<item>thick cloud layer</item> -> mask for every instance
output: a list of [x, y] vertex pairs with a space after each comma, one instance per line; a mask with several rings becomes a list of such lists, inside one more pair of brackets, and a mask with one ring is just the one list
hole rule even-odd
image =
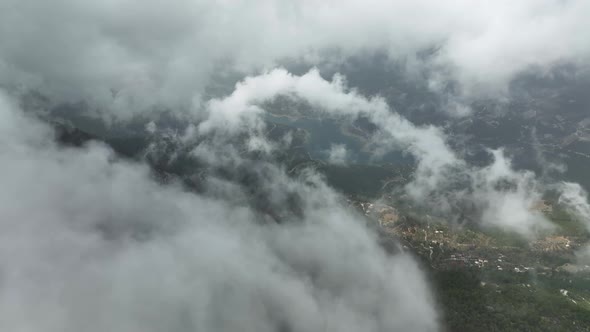
[[363, 0], [313, 1], [264, 0], [260, 1], [176, 1], [172, 3], [150, 0], [78, 1], [74, 0], [38, 1], [1, 0], [0, 5], [0, 83], [18, 89], [36, 89], [60, 101], [82, 99], [110, 109], [116, 109], [119, 115], [153, 106], [187, 106], [199, 100], [212, 77], [236, 70], [246, 72], [271, 66], [287, 58], [312, 62], [329, 62], [365, 52], [384, 51], [393, 59], [406, 61], [410, 67], [431, 69], [431, 87], [436, 90], [443, 89], [448, 79], [460, 82], [464, 94], [487, 94], [503, 90], [514, 75], [531, 67], [545, 70], [556, 64], [568, 62], [586, 66], [590, 58], [590, 46], [582, 32], [589, 30], [590, 3], [583, 0], [474, 1], [464, 0], [437, 2], [424, 0], [412, 1]]
[[[412, 258], [404, 254], [386, 255], [357, 215], [342, 206], [339, 198], [314, 171], [303, 171], [298, 178], [288, 177], [284, 169], [263, 159], [285, 143], [265, 139], [265, 105], [279, 96], [311, 106], [310, 112], [347, 121], [366, 118], [378, 128], [368, 141], [376, 158], [395, 150], [411, 154], [417, 165], [412, 181], [403, 189], [416, 204], [446, 217], [472, 208], [469, 218], [527, 236], [552, 227], [543, 215], [530, 209], [540, 198], [545, 186], [531, 172], [515, 171], [501, 149], [490, 151], [493, 160], [489, 166], [471, 167], [449, 146], [443, 129], [433, 126], [417, 126], [392, 110], [381, 96], [364, 96], [348, 86], [341, 74], [326, 81], [316, 69], [297, 76], [280, 67], [283, 63], [338, 64], [352, 56], [382, 52], [391, 60], [425, 76], [432, 90], [446, 94], [451, 81], [458, 98], [444, 98], [459, 116], [470, 114], [463, 101], [472, 97], [501, 95], [516, 75], [530, 69], [545, 71], [563, 62], [586, 68], [590, 60], [590, 45], [581, 31], [589, 30], [590, 3], [584, 0], [414, 1], [343, 0], [179, 1], [168, 3], [153, 0], [57, 1], [0, 0], [0, 86], [16, 96], [36, 91], [56, 103], [85, 101], [93, 110], [123, 118], [155, 109], [187, 110], [195, 121], [177, 141], [181, 143], [201, 141], [190, 155], [209, 165], [256, 173], [261, 206], [244, 203], [253, 196], [244, 187], [221, 178], [207, 178], [202, 195], [187, 192], [180, 184], [158, 185], [145, 165], [121, 161], [106, 147], [95, 142], [76, 150], [55, 145], [52, 129], [19, 110], [5, 96], [0, 97], [0, 309], [0, 329], [14, 331], [189, 331], [321, 331], [435, 331], [437, 318], [425, 281]], [[566, 183], [558, 187], [561, 202], [585, 221], [588, 217], [587, 195], [578, 185]], [[227, 96], [211, 98], [206, 93], [233, 80], [237, 72], [243, 78]], [[336, 144], [328, 153], [333, 163], [346, 164], [348, 147]], [[280, 225], [267, 222], [287, 214], [293, 221]], [[248, 160], [243, 153], [258, 153], [262, 160]], [[154, 134], [158, 129], [155, 121], [145, 128]]]
[[382, 331], [386, 330], [435, 331], [437, 318], [421, 273], [412, 259], [404, 254], [389, 256], [377, 245], [374, 236], [354, 214], [339, 204], [337, 196], [313, 175], [304, 185], [284, 177], [272, 179], [271, 183], [290, 185], [303, 193], [304, 218], [298, 222], [281, 225], [261, 223], [260, 216], [249, 208], [186, 192], [177, 185], [161, 186], [152, 181], [145, 166], [117, 160], [109, 149], [94, 142], [80, 149], [62, 148], [52, 144], [52, 132], [48, 127], [26, 116], [3, 97], [0, 101], [0, 224], [0, 297], [0, 329], [14, 331], [181, 331], [194, 330], [217, 331]]

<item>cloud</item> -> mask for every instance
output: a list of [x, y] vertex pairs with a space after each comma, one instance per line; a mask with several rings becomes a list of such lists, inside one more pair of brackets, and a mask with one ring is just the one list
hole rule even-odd
[[[590, 232], [590, 205], [588, 202], [588, 192], [577, 183], [566, 182], [562, 182], [556, 186], [557, 190], [560, 194], [557, 202], [576, 218], [585, 225], [585, 226]], [[585, 244], [575, 252], [578, 264], [585, 265], [590, 264], [590, 245]]]
[[[446, 96], [450, 112], [463, 117], [471, 112], [464, 102], [471, 97], [500, 94], [518, 73], [533, 68], [544, 71], [561, 62], [588, 66], [590, 47], [581, 31], [588, 31], [590, 5], [584, 0], [540, 0], [479, 2], [460, 0], [450, 2], [354, 0], [328, 1], [180, 1], [164, 4], [156, 0], [46, 1], [3, 0], [0, 5], [0, 86], [18, 96], [36, 90], [56, 103], [85, 101], [93, 111], [126, 119], [143, 111], [167, 109], [189, 112], [195, 122], [181, 135], [172, 132], [168, 138], [175, 144], [198, 143], [190, 155], [210, 167], [223, 167], [226, 175], [203, 178], [202, 194], [189, 193], [180, 184], [158, 185], [146, 165], [121, 160], [107, 147], [94, 141], [76, 150], [55, 145], [51, 128], [19, 110], [10, 99], [0, 95], [0, 309], [2, 330], [87, 331], [172, 331], [195, 330], [218, 331], [379, 331], [384, 330], [437, 331], [437, 314], [422, 272], [407, 254], [386, 255], [360, 217], [339, 203], [341, 198], [311, 169], [291, 178], [269, 155], [283, 144], [265, 139], [264, 104], [280, 96], [307, 103], [316, 114], [348, 121], [366, 117], [378, 127], [368, 143], [377, 157], [395, 150], [411, 154], [417, 163], [412, 182], [403, 189], [414, 201], [446, 216], [475, 207], [472, 216], [485, 225], [500, 227], [528, 236], [551, 227], [543, 216], [530, 210], [544, 188], [531, 172], [515, 171], [501, 150], [491, 151], [495, 161], [484, 167], [469, 166], [449, 147], [443, 128], [415, 125], [391, 109], [382, 96], [363, 96], [336, 73], [329, 81], [316, 68], [297, 76], [279, 67], [290, 60], [308, 65], [345, 62], [348, 57], [379, 52], [427, 76], [431, 90], [444, 94], [448, 81], [458, 83], [458, 98]], [[587, 196], [578, 185], [564, 184], [560, 201], [587, 218]], [[227, 85], [232, 73], [243, 78], [227, 96], [209, 97], [209, 89]], [[347, 146], [335, 144], [330, 151], [331, 161], [346, 162]], [[153, 136], [161, 130], [153, 121], [144, 128]], [[159, 154], [159, 141], [145, 153]], [[280, 225], [271, 221], [291, 221]]]
[[332, 164], [339, 165], [346, 165], [348, 161], [348, 151], [345, 145], [341, 144], [332, 144], [330, 148], [327, 152], [328, 152], [328, 162]]
[[590, 206], [588, 203], [588, 194], [578, 183], [563, 182], [558, 185], [558, 189], [560, 193], [558, 203], [563, 204], [569, 211], [583, 222], [590, 231]]
[[[587, 67], [590, 54], [590, 46], [580, 31], [587, 31], [590, 6], [585, 0], [525, 0], [516, 4], [507, 0], [493, 2], [460, 0], [450, 2], [369, 0], [315, 1], [261, 0], [255, 4], [245, 1], [177, 1], [173, 4], [156, 1], [114, 0], [95, 2], [69, 0], [33, 1], [4, 0], [0, 6], [0, 38], [4, 41], [0, 56], [0, 84], [16, 89], [36, 89], [60, 102], [82, 99], [92, 103], [101, 111], [112, 110], [120, 116], [155, 107], [187, 108], [205, 96], [206, 87], [225, 73], [237, 71], [252, 74], [290, 58], [308, 63], [333, 62], [354, 55], [383, 51], [393, 60], [404, 60], [408, 65], [429, 69], [432, 82], [458, 81], [465, 95], [485, 95], [502, 91], [516, 74], [533, 67], [545, 70], [566, 61]], [[458, 105], [461, 114], [466, 111], [465, 106]], [[426, 57], [419, 55], [429, 50], [431, 55]]]
[[515, 171], [512, 167], [510, 161], [504, 154], [503, 150], [493, 150], [494, 160], [492, 164], [475, 172], [473, 181], [474, 191], [474, 200], [476, 204], [484, 206], [482, 220], [484, 226], [495, 226], [505, 230], [512, 231], [524, 236], [532, 236], [541, 231], [553, 230], [555, 227], [541, 212], [533, 210], [533, 206], [541, 200], [543, 189], [531, 171]]
[[445, 142], [445, 134], [436, 126], [416, 126], [390, 109], [384, 99], [378, 96], [366, 98], [353, 89], [348, 89], [344, 77], [336, 74], [330, 82], [322, 78], [316, 68], [301, 76], [296, 76], [283, 69], [275, 69], [257, 76], [249, 77], [237, 83], [234, 91], [228, 97], [209, 100], [206, 110], [208, 116], [199, 125], [199, 132], [204, 135], [216, 132], [224, 136], [230, 136], [245, 132], [258, 135], [263, 131], [264, 123], [261, 115], [265, 112], [261, 104], [279, 96], [285, 96], [305, 101], [312, 107], [312, 112], [350, 121], [362, 116], [368, 117], [380, 129], [372, 139], [376, 155], [383, 154], [393, 150], [403, 150], [412, 154], [418, 160], [415, 181], [409, 191], [416, 197], [424, 197], [426, 193], [437, 189], [445, 179], [444, 173], [446, 169], [463, 164]]
[[[417, 126], [389, 108], [384, 99], [378, 96], [366, 97], [347, 87], [345, 78], [338, 74], [330, 81], [323, 79], [315, 69], [300, 76], [294, 75], [283, 69], [276, 69], [257, 76], [249, 77], [236, 84], [235, 90], [226, 97], [211, 100], [206, 111], [208, 115], [198, 128], [201, 135], [208, 135], [214, 132], [225, 138], [243, 134], [263, 140], [261, 135], [264, 131], [264, 103], [280, 96], [302, 101], [310, 105], [309, 112], [351, 122], [361, 116], [368, 119], [378, 128], [369, 140], [374, 153], [377, 157], [392, 151], [401, 151], [411, 154], [417, 163], [411, 182], [403, 189], [414, 202], [430, 213], [461, 222], [469, 221], [479, 223], [484, 227], [497, 227], [531, 238], [542, 232], [551, 230], [555, 227], [544, 215], [531, 208], [541, 199], [543, 192], [550, 187], [550, 183], [544, 183], [529, 171], [518, 171], [513, 168], [510, 160], [501, 149], [488, 151], [494, 158], [489, 165], [481, 167], [470, 165], [459, 157], [448, 145], [446, 135], [440, 128], [433, 126]], [[338, 158], [345, 151], [345, 146], [333, 146], [332, 151]], [[272, 151], [271, 147], [264, 152]]]
[[18, 110], [3, 94], [0, 100], [0, 229], [0, 297], [1, 329], [13, 331], [43, 330], [48, 331], [171, 331], [194, 330], [219, 331], [318, 331], [375, 331], [390, 330], [437, 331], [437, 316], [425, 281], [415, 262], [406, 254], [387, 255], [378, 245], [374, 234], [366, 229], [356, 214], [340, 205], [340, 198], [313, 174], [305, 181], [287, 178], [279, 168], [270, 166], [265, 172], [270, 197], [289, 188], [300, 194], [303, 213], [298, 223], [266, 224], [259, 211], [214, 195], [190, 193], [175, 183], [165, 186], [154, 183], [147, 166], [118, 159], [107, 146], [92, 141], [81, 148], [67, 148], [54, 145], [52, 131], [44, 124]]

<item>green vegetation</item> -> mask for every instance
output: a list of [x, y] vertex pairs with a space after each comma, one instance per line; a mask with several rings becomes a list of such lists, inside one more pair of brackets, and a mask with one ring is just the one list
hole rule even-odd
[[434, 284], [441, 306], [448, 331], [474, 332], [487, 331], [590, 331], [590, 310], [587, 303], [577, 304], [573, 302], [573, 295], [565, 296], [554, 285], [537, 282], [532, 284], [528, 275], [504, 272], [493, 275], [484, 273], [476, 269], [454, 269], [441, 271], [432, 271]]
[[561, 268], [565, 266], [573, 267], [576, 263], [575, 251], [588, 242], [588, 233], [581, 223], [564, 211], [555, 208], [545, 214], [560, 227], [551, 233], [539, 234], [539, 238], [532, 240], [500, 229], [482, 228], [475, 224], [451, 225], [443, 221], [414, 211], [397, 210], [404, 216], [397, 224], [384, 226], [385, 233], [391, 233], [402, 239], [408, 248], [414, 252], [428, 268], [442, 315], [441, 319], [448, 332], [493, 331], [559, 331], [567, 332], [590, 331], [590, 274], [586, 272], [575, 273]]
[[389, 181], [404, 181], [408, 176], [409, 171], [398, 166], [378, 165], [353, 165], [347, 166], [327, 165], [328, 164], [319, 166], [321, 173], [325, 175], [329, 184], [340, 191], [352, 196], [360, 197], [364, 197], [368, 199], [374, 199], [379, 197], [382, 193], [381, 188]]
[[567, 211], [563, 209], [558, 206], [555, 206], [552, 212], [546, 215], [549, 217], [550, 221], [557, 225], [559, 228], [557, 232], [564, 235], [577, 236], [583, 236], [589, 238], [588, 230], [583, 223], [578, 220], [574, 217]]

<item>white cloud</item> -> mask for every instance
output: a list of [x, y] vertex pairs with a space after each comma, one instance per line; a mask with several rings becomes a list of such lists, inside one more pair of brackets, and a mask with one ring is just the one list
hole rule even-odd
[[484, 226], [495, 226], [505, 230], [512, 231], [524, 236], [533, 236], [539, 232], [552, 230], [556, 227], [539, 211], [533, 210], [533, 206], [541, 200], [542, 192], [541, 184], [537, 182], [534, 173], [527, 171], [515, 171], [512, 167], [509, 159], [507, 159], [502, 150], [493, 150], [494, 160], [492, 164], [482, 169], [476, 171], [473, 177], [474, 197], [476, 204], [484, 206], [482, 221]]
[[[338, 196], [316, 177], [313, 187], [287, 178], [281, 170], [271, 167], [265, 173], [271, 197], [279, 196], [290, 188], [299, 192], [304, 212], [300, 221], [281, 225], [263, 224], [258, 212], [226, 198], [219, 199], [188, 193], [177, 185], [161, 186], [151, 180], [147, 166], [118, 160], [108, 148], [98, 143], [89, 144], [80, 149], [58, 147], [52, 141], [52, 132], [46, 126], [17, 110], [5, 97], [0, 96], [0, 250], [0, 329], [14, 331], [158, 331], [195, 330], [218, 331], [273, 331], [284, 329], [299, 331], [374, 331], [391, 330], [436, 331], [437, 317], [426, 284], [416, 264], [405, 254], [389, 256], [378, 245], [375, 237], [353, 213], [340, 205]], [[240, 197], [226, 190], [225, 194]]]
[[[577, 183], [563, 182], [557, 186], [557, 190], [561, 193], [557, 202], [576, 218], [585, 225], [585, 226], [590, 231], [590, 205], [588, 202], [588, 192]], [[586, 265], [590, 264], [590, 245], [585, 244], [575, 252], [578, 264]]]
[[560, 194], [558, 202], [563, 205], [581, 221], [585, 223], [586, 227], [590, 230], [590, 205], [588, 202], [588, 194], [578, 183], [562, 182], [558, 187]]
[[[545, 70], [562, 61], [588, 67], [590, 47], [583, 32], [589, 30], [590, 3], [583, 0], [457, 1], [313, 1], [180, 1], [165, 4], [156, 0], [48, 1], [3, 0], [0, 4], [0, 85], [16, 93], [36, 90], [59, 102], [86, 101], [99, 112], [113, 112], [121, 117], [154, 108], [191, 109], [202, 122], [189, 128], [182, 141], [201, 134], [210, 138], [195, 149], [192, 154], [209, 163], [238, 169], [246, 163], [237, 148], [226, 143], [241, 134], [249, 151], [270, 151], [277, 147], [264, 139], [263, 104], [279, 95], [304, 100], [321, 114], [351, 120], [362, 114], [379, 127], [371, 143], [377, 155], [398, 149], [411, 153], [418, 163], [413, 181], [405, 188], [413, 199], [443, 210], [465, 201], [478, 207], [482, 222], [527, 235], [550, 227], [543, 216], [530, 211], [530, 205], [540, 197], [539, 183], [531, 173], [514, 171], [500, 150], [493, 152], [495, 160], [488, 168], [469, 167], [448, 146], [442, 129], [431, 126], [416, 126], [390, 109], [383, 98], [361, 96], [339, 75], [325, 81], [316, 69], [298, 77], [282, 69], [268, 70], [287, 58], [318, 62], [337, 62], [349, 56], [384, 51], [394, 60], [405, 59], [410, 66], [431, 69], [430, 87], [437, 92], [448, 79], [460, 83], [462, 97], [500, 94], [515, 75], [533, 66]], [[436, 315], [427, 287], [416, 264], [406, 255], [386, 256], [356, 216], [338, 204], [338, 197], [314, 174], [303, 174], [301, 181], [288, 178], [279, 167], [265, 164], [259, 172], [263, 178], [260, 188], [274, 201], [284, 202], [292, 191], [300, 195], [303, 212], [301, 223], [261, 226], [259, 212], [242, 203], [251, 197], [240, 186], [209, 178], [209, 196], [189, 194], [176, 185], [160, 186], [151, 181], [147, 166], [118, 161], [109, 149], [95, 142], [79, 150], [59, 148], [52, 143], [52, 130], [17, 110], [9, 100], [0, 96], [0, 309], [2, 330], [95, 331], [227, 330], [266, 331], [289, 329], [300, 331], [376, 331], [385, 330], [436, 331]], [[207, 99], [205, 88], [217, 78], [234, 71], [250, 74], [225, 98]], [[588, 214], [586, 194], [573, 184], [565, 184], [561, 200], [585, 219]], [[448, 101], [458, 116], [470, 114], [461, 99]], [[416, 53], [428, 49], [438, 50], [426, 61], [417, 58]], [[337, 160], [347, 153], [344, 146], [332, 150]], [[457, 190], [455, 184], [466, 180], [467, 186]]]
[[332, 144], [329, 150], [327, 151], [328, 155], [328, 162], [332, 164], [339, 165], [346, 165], [348, 162], [348, 151], [345, 145], [343, 144]]
[[[441, 69], [434, 76], [459, 80], [466, 94], [486, 94], [501, 91], [515, 74], [534, 65], [546, 70], [555, 63], [566, 62], [588, 65], [590, 46], [582, 32], [590, 28], [587, 18], [590, 13], [590, 6], [586, 0], [525, 0], [517, 3], [507, 0], [489, 2], [464, 0], [437, 2], [424, 0], [412, 1], [359, 0], [315, 1], [262, 0], [253, 4], [248, 1], [177, 1], [172, 4], [158, 1], [114, 0], [96, 2], [71, 0], [43, 1], [4, 0], [0, 6], [0, 38], [3, 42], [0, 58], [1, 84], [38, 89], [62, 101], [84, 99], [123, 114], [155, 106], [189, 107], [195, 95], [201, 95], [213, 76], [220, 72], [236, 70], [248, 72], [269, 67], [286, 58], [305, 58], [314, 61], [334, 61], [332, 49], [344, 56], [384, 50], [394, 59], [408, 58], [410, 63]], [[430, 48], [439, 50], [426, 65], [416, 58], [416, 53]]]
[[[485, 227], [497, 227], [529, 237], [554, 228], [543, 214], [533, 210], [532, 206], [540, 200], [545, 187], [532, 172], [515, 170], [502, 150], [490, 151], [494, 159], [490, 165], [483, 167], [470, 166], [456, 155], [446, 142], [446, 136], [441, 129], [433, 126], [416, 126], [390, 109], [381, 97], [366, 98], [352, 89], [348, 89], [342, 76], [336, 75], [332, 81], [324, 80], [315, 69], [301, 76], [292, 75], [283, 69], [277, 69], [258, 76], [247, 78], [236, 85], [236, 89], [228, 97], [212, 100], [207, 108], [208, 116], [200, 125], [201, 133], [220, 132], [227, 138], [244, 132], [259, 138], [264, 128], [263, 117], [264, 110], [260, 105], [280, 95], [302, 100], [312, 105], [311, 112], [350, 121], [360, 116], [366, 117], [379, 128], [371, 140], [376, 155], [402, 150], [412, 154], [417, 164], [412, 180], [405, 188], [406, 193], [418, 204], [437, 214], [453, 218], [458, 218], [456, 205], [473, 206], [476, 211], [467, 212], [474, 221], [479, 222]], [[332, 154], [339, 157], [344, 150], [333, 146]]]

